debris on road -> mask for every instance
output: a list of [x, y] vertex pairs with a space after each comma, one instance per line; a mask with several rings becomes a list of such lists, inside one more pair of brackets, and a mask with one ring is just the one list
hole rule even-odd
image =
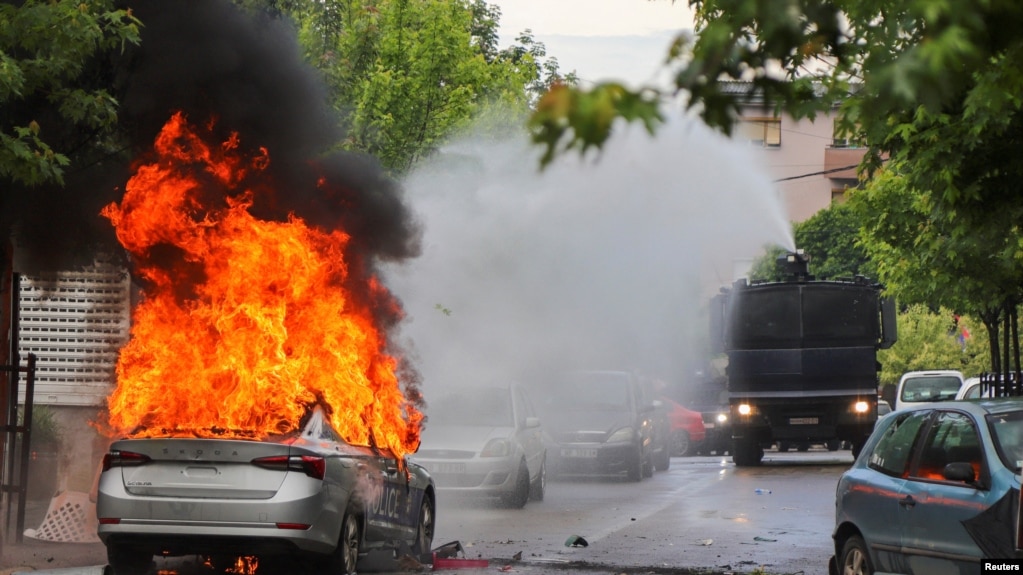
[[588, 543], [583, 537], [576, 535], [572, 535], [566, 540], [565, 545], [567, 547], [587, 547]]

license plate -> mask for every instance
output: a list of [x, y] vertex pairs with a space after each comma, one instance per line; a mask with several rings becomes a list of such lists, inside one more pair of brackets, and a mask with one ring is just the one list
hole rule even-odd
[[465, 473], [465, 463], [437, 463], [432, 466], [432, 471], [439, 474], [446, 474]]
[[561, 449], [561, 456], [569, 458], [597, 458], [597, 449], [592, 449], [570, 448], [570, 449]]
[[799, 417], [795, 418], [790, 418], [788, 422], [792, 425], [814, 425], [819, 423], [819, 418], [815, 417]]
[[713, 423], [705, 423], [704, 426], [708, 429], [713, 429], [715, 426], [715, 424]]

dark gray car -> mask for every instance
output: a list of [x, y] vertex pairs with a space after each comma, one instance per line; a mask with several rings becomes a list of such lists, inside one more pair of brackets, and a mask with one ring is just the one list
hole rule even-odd
[[655, 469], [666, 470], [670, 463], [670, 425], [665, 408], [652, 396], [653, 390], [640, 376], [628, 371], [594, 371], [570, 371], [547, 382], [537, 400], [541, 416], [553, 443], [548, 455], [552, 472], [561, 475], [625, 475], [630, 481], [639, 481], [644, 477], [652, 476]]

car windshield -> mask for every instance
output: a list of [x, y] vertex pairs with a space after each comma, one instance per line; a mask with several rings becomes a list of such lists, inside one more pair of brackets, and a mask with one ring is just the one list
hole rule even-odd
[[630, 404], [630, 388], [627, 374], [608, 372], [584, 372], [582, 373], [571, 373], [556, 382], [546, 391], [548, 395], [542, 400], [544, 404], [555, 409], [561, 407], [572, 409], [611, 409], [615, 410], [628, 409]]
[[514, 426], [514, 421], [509, 390], [501, 388], [482, 388], [465, 390], [447, 395], [428, 403], [426, 412], [432, 422], [447, 425], [487, 426]]
[[922, 376], [907, 378], [903, 384], [901, 398], [902, 402], [932, 402], [954, 400], [963, 382], [955, 376]]
[[1011, 412], [988, 415], [987, 420], [990, 428], [1000, 457], [1008, 468], [1019, 470], [1023, 465], [1023, 411], [1015, 411]]

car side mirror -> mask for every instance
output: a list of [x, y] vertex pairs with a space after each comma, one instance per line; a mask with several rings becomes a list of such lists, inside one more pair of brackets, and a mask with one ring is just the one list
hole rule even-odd
[[958, 481], [971, 484], [975, 483], [976, 477], [973, 466], [968, 462], [954, 462], [946, 465], [943, 471], [944, 478], [950, 481]]
[[531, 428], [536, 428], [540, 426], [540, 422], [539, 418], [534, 416], [530, 416], [525, 418], [524, 423], [524, 427], [528, 429]]

